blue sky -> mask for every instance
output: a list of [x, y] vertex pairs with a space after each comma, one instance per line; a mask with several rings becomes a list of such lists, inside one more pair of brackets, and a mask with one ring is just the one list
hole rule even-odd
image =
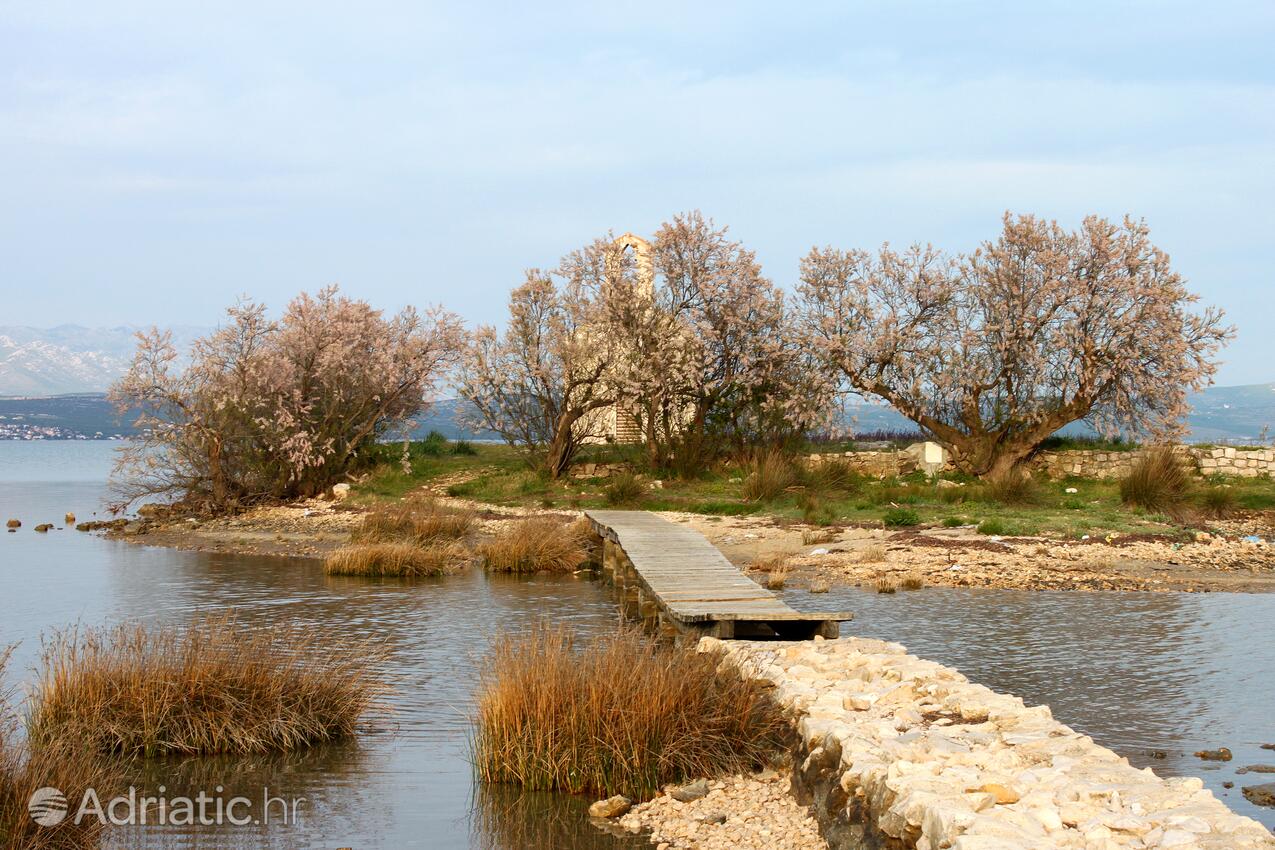
[[1275, 299], [1271, 295], [1275, 205], [1275, 3], [663, 3], [557, 4], [0, 2], [0, 324], [211, 324], [240, 292], [279, 306], [298, 290], [334, 282], [382, 307], [443, 302], [473, 321], [496, 321], [523, 267], [551, 264], [565, 251], [608, 229], [648, 232], [672, 212], [699, 207], [757, 250], [771, 278], [790, 287], [801, 255], [815, 243], [854, 248], [921, 240], [960, 251], [995, 233], [1002, 211], [1033, 212], [1075, 225], [1086, 213], [1141, 215], [1198, 293], [1225, 308], [1240, 330], [1219, 383], [1275, 381]]

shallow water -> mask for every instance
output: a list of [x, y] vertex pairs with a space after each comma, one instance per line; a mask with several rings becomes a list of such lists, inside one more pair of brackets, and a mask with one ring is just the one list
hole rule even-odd
[[194, 553], [134, 546], [67, 529], [38, 534], [30, 530], [40, 522], [60, 523], [68, 510], [82, 520], [97, 509], [110, 457], [107, 443], [0, 443], [0, 518], [21, 517], [23, 529], [0, 537], [0, 646], [18, 643], [8, 676], [10, 686], [29, 681], [40, 650], [39, 635], [80, 622], [95, 625], [130, 620], [185, 622], [197, 613], [235, 609], [239, 622], [251, 629], [301, 623], [320, 632], [386, 637], [392, 650], [388, 671], [394, 682], [393, 714], [352, 743], [283, 756], [168, 761], [151, 764], [137, 780], [151, 795], [162, 784], [168, 797], [193, 796], [202, 788], [211, 796], [249, 798], [254, 817], [261, 811], [264, 792], [288, 803], [300, 796], [298, 824], [279, 825], [279, 804], [272, 806], [274, 824], [218, 827], [152, 826], [112, 830], [108, 846], [127, 848], [337, 848], [607, 848], [644, 845], [632, 840], [622, 843], [589, 826], [583, 810], [590, 801], [556, 794], [523, 795], [505, 788], [475, 789], [467, 756], [471, 694], [486, 639], [496, 628], [526, 628], [542, 616], [570, 622], [584, 634], [610, 628], [618, 615], [603, 586], [585, 580], [487, 578], [480, 572], [448, 579], [407, 583], [326, 577], [314, 562]]
[[[304, 797], [299, 824], [208, 828], [152, 826], [115, 830], [110, 839], [115, 847], [539, 848], [628, 847], [586, 825], [582, 810], [588, 801], [556, 795], [520, 795], [507, 789], [475, 788], [466, 756], [470, 698], [485, 641], [495, 628], [525, 628], [543, 616], [569, 620], [585, 633], [609, 628], [617, 616], [605, 587], [584, 580], [485, 578], [481, 573], [411, 584], [326, 577], [311, 563], [142, 548], [64, 529], [40, 536], [30, 530], [37, 522], [59, 522], [68, 509], [84, 520], [97, 508], [112, 448], [106, 443], [0, 443], [0, 518], [21, 517], [24, 528], [0, 537], [0, 645], [19, 642], [9, 673], [10, 685], [29, 680], [42, 634], [76, 623], [104, 624], [126, 619], [183, 622], [197, 612], [233, 609], [248, 627], [300, 622], [322, 632], [385, 636], [393, 649], [389, 671], [397, 686], [394, 716], [352, 743], [285, 756], [155, 763], [139, 778], [151, 792], [162, 783], [170, 795], [202, 789], [259, 800], [266, 785], [274, 798]], [[885, 595], [844, 588], [822, 596], [792, 590], [786, 595], [797, 608], [850, 608], [858, 617], [842, 633], [898, 640], [917, 654], [957, 667], [975, 681], [1052, 707], [1055, 716], [1132, 760], [1166, 775], [1199, 775], [1233, 808], [1275, 827], [1275, 810], [1256, 808], [1242, 798], [1240, 787], [1269, 777], [1234, 774], [1242, 765], [1275, 761], [1275, 753], [1257, 746], [1274, 740], [1275, 595], [1018, 592], [935, 588]], [[1220, 746], [1234, 750], [1235, 760], [1219, 766], [1194, 759], [1194, 750]]]

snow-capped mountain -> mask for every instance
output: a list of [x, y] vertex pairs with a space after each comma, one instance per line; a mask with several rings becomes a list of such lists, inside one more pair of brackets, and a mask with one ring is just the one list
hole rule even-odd
[[[70, 393], [102, 392], [128, 368], [135, 347], [137, 327], [89, 328], [73, 325], [64, 325], [47, 329], [18, 326], [0, 326], [0, 396], [45, 396]], [[206, 332], [202, 328], [181, 327], [173, 329], [174, 341], [182, 351], [194, 337]]]

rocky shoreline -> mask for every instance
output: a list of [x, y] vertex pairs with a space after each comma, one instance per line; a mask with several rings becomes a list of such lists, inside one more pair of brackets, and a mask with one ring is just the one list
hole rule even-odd
[[[724, 517], [668, 512], [660, 515], [699, 530], [734, 562], [747, 570], [782, 555], [790, 568], [787, 586], [813, 588], [843, 585], [906, 587], [909, 579], [920, 586], [1093, 591], [1275, 592], [1275, 547], [1271, 529], [1237, 525], [1219, 534], [1199, 534], [1182, 540], [1114, 535], [1087, 540], [985, 536], [968, 529], [893, 530], [861, 527], [821, 528], [781, 522], [766, 516]], [[364, 509], [337, 499], [313, 499], [301, 503], [257, 508], [235, 516], [199, 519], [146, 516], [93, 524], [113, 538], [139, 544], [211, 552], [320, 559], [345, 543]], [[433, 489], [421, 491], [449, 505], [475, 510], [481, 529], [498, 528], [505, 519], [545, 512], [526, 508], [495, 506], [451, 498]], [[767, 576], [754, 572], [763, 583]]]
[[[747, 675], [773, 684], [777, 699], [793, 712], [800, 738], [800, 761], [794, 777], [795, 805], [812, 805], [827, 845], [835, 850], [869, 847], [969, 850], [1012, 850], [1162, 848], [1196, 850], [1273, 850], [1275, 839], [1260, 823], [1233, 813], [1195, 778], [1159, 778], [1150, 770], [1135, 770], [1125, 759], [1053, 719], [1047, 706], [1026, 707], [1021, 700], [972, 683], [954, 670], [911, 656], [898, 644], [855, 638], [797, 643], [704, 640], [699, 649], [718, 652]], [[687, 826], [696, 816], [659, 798], [626, 817], [652, 832], [652, 841], [672, 847], [717, 845], [675, 843], [707, 829]]]
[[770, 770], [753, 776], [734, 776], [705, 783], [705, 793], [692, 799], [679, 800], [676, 794], [667, 792], [636, 806], [619, 818], [618, 824], [630, 833], [645, 832], [658, 850], [827, 850], [828, 846], [819, 832], [819, 826], [808, 807], [802, 806], [790, 793], [792, 778], [790, 773]]

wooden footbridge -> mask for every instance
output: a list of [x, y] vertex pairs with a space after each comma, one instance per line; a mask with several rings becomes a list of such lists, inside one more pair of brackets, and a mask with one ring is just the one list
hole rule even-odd
[[702, 534], [644, 511], [589, 510], [585, 512], [595, 534], [602, 539], [602, 568], [605, 576], [613, 581], [626, 615], [641, 619], [665, 633], [726, 638], [802, 640], [818, 636], [837, 637], [840, 622], [852, 619], [850, 612], [809, 613], [797, 611], [739, 571]]

